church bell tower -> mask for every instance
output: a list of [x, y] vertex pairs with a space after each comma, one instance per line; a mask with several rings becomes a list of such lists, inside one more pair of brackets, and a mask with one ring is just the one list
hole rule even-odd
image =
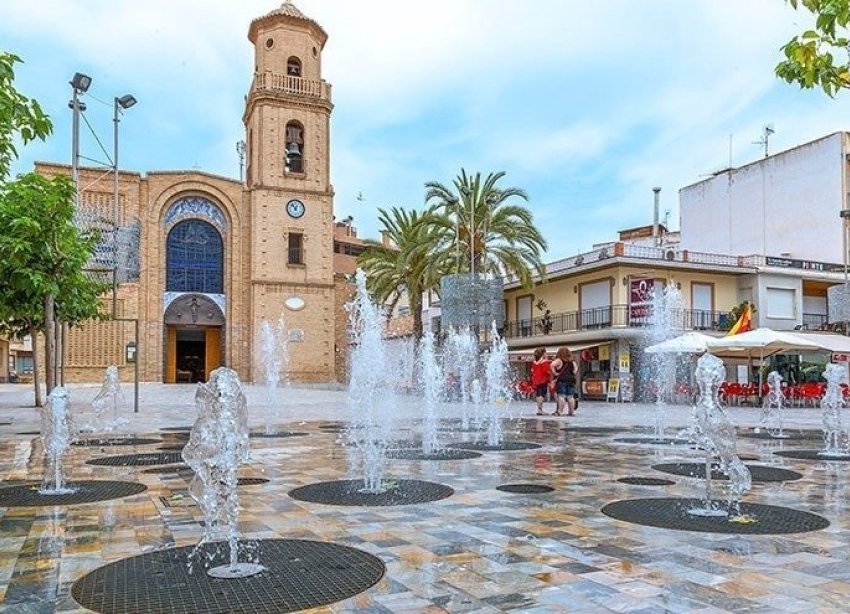
[[250, 209], [251, 245], [250, 296], [253, 347], [251, 364], [254, 381], [261, 377], [255, 338], [263, 321], [276, 322], [281, 315], [285, 318], [289, 341], [290, 373], [294, 380], [331, 381], [334, 377], [333, 199], [329, 165], [329, 136], [331, 108], [331, 85], [321, 78], [321, 55], [328, 36], [319, 24], [305, 15], [290, 1], [251, 22], [248, 35], [255, 53], [253, 78], [243, 118], [246, 130], [246, 187]]

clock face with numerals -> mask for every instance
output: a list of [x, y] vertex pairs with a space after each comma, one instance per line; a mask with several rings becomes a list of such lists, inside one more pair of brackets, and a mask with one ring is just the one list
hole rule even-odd
[[286, 206], [287, 213], [294, 218], [299, 218], [303, 216], [305, 212], [305, 206], [303, 202], [297, 199], [293, 199], [288, 202]]

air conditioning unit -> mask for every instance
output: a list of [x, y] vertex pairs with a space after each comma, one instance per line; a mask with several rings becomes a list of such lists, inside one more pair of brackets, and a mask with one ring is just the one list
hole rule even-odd
[[665, 260], [670, 261], [672, 261], [676, 259], [676, 254], [677, 256], [676, 250], [672, 249], [666, 249], [664, 252], [664, 256]]

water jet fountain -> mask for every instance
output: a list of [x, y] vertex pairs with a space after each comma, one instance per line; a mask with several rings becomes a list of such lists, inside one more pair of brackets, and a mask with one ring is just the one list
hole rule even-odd
[[[784, 431], [784, 403], [785, 397], [781, 387], [781, 375], [776, 371], [771, 371], [767, 377], [768, 391], [764, 399], [761, 413], [760, 424], [768, 430], [771, 438], [778, 439], [787, 439], [788, 435]], [[771, 422], [776, 426], [771, 429]]]
[[502, 413], [510, 403], [511, 393], [509, 382], [509, 365], [507, 344], [499, 334], [494, 320], [491, 326], [491, 339], [490, 352], [487, 358], [485, 373], [487, 390], [488, 425], [487, 442], [488, 446], [497, 446], [502, 444], [503, 435], [501, 424]]
[[195, 472], [189, 490], [203, 512], [205, 521], [203, 538], [195, 548], [194, 555], [202, 545], [215, 541], [223, 534], [229, 545], [229, 563], [208, 570], [206, 574], [218, 578], [241, 578], [257, 574], [266, 569], [255, 562], [238, 562], [239, 540], [237, 525], [239, 510], [237, 490], [237, 471], [239, 466], [247, 460], [249, 452], [249, 437], [246, 401], [238, 376], [232, 369], [222, 367], [212, 371], [206, 384], [199, 384], [196, 396], [198, 416], [182, 454], [184, 460]]
[[[697, 361], [696, 378], [701, 393], [695, 412], [698, 428], [694, 430], [698, 435], [698, 444], [705, 452], [705, 484], [702, 505], [688, 510], [689, 514], [702, 517], [727, 516], [731, 512], [737, 516], [740, 512], [740, 506], [742, 494], [752, 488], [752, 480], [750, 472], [737, 455], [735, 429], [718, 399], [719, 386], [726, 376], [722, 360], [710, 354], [705, 354]], [[713, 500], [712, 487], [713, 460], [719, 456], [719, 470], [729, 478], [728, 493], [728, 510], [718, 508]]]
[[383, 320], [380, 309], [372, 302], [367, 290], [365, 273], [359, 268], [355, 276], [356, 293], [352, 302], [347, 305], [353, 342], [348, 400], [348, 405], [353, 417], [349, 436], [359, 454], [359, 460], [354, 461], [364, 476], [362, 492], [376, 494], [385, 492], [387, 488], [384, 479], [387, 449], [393, 429], [393, 412], [389, 402], [391, 398], [385, 385], [388, 375], [385, 343], [383, 339]]
[[[655, 288], [652, 294], [650, 318], [647, 336], [650, 345], [659, 344], [678, 335], [682, 328], [683, 299], [681, 294], [674, 284], [668, 282], [661, 293]], [[654, 393], [655, 413], [654, 438], [662, 438], [664, 434], [667, 400], [671, 396], [676, 380], [676, 369], [679, 358], [675, 353], [662, 352], [650, 355], [649, 377]]]
[[451, 328], [446, 341], [448, 365], [445, 369], [456, 376], [458, 381], [461, 416], [461, 429], [466, 432], [470, 427], [470, 406], [471, 384], [475, 377], [478, 363], [478, 340], [468, 328], [457, 330]]
[[120, 380], [117, 366], [111, 365], [107, 367], [100, 393], [93, 399], [92, 404], [96, 417], [96, 430], [101, 430], [105, 432], [113, 432], [129, 424], [127, 417], [121, 414], [121, 407], [123, 403], [123, 397], [120, 387]]
[[842, 410], [846, 403], [843, 393], [842, 385], [847, 385], [848, 381], [847, 369], [841, 365], [830, 363], [825, 367], [824, 376], [827, 382], [827, 388], [820, 403], [823, 411], [823, 425], [825, 448], [819, 453], [821, 456], [850, 458], [850, 436], [847, 429], [842, 423]]
[[64, 387], [59, 386], [54, 388], [48, 397], [48, 401], [41, 410], [41, 437], [48, 466], [39, 494], [46, 495], [63, 495], [72, 493], [76, 490], [66, 486], [63, 462], [63, 458], [70, 448], [71, 441], [76, 434], [76, 429], [71, 415], [69, 393]]
[[429, 330], [423, 337], [420, 343], [420, 374], [425, 404], [425, 416], [423, 424], [422, 445], [423, 454], [430, 455], [435, 454], [440, 448], [438, 433], [439, 420], [438, 413], [440, 408], [443, 383], [443, 372], [436, 360], [434, 334]]
[[275, 327], [268, 321], [263, 322], [260, 329], [260, 354], [266, 386], [266, 400], [267, 406], [265, 432], [268, 435], [276, 434], [275, 427], [276, 422], [280, 420], [281, 406], [285, 407], [289, 399], [285, 399], [281, 404], [280, 386], [282, 382], [284, 391], [288, 392], [289, 386], [289, 363], [288, 340], [284, 319], [280, 317]]

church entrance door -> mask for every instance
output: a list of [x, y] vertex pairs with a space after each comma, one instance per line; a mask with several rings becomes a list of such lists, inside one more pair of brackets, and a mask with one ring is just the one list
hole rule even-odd
[[167, 326], [167, 332], [166, 383], [194, 383], [207, 381], [210, 373], [221, 365], [221, 338], [222, 330], [221, 326], [189, 327]]
[[210, 298], [197, 294], [186, 294], [172, 301], [165, 311], [164, 319], [165, 347], [164, 383], [194, 383], [207, 381], [211, 372], [223, 364], [223, 355], [224, 317], [218, 306]]

